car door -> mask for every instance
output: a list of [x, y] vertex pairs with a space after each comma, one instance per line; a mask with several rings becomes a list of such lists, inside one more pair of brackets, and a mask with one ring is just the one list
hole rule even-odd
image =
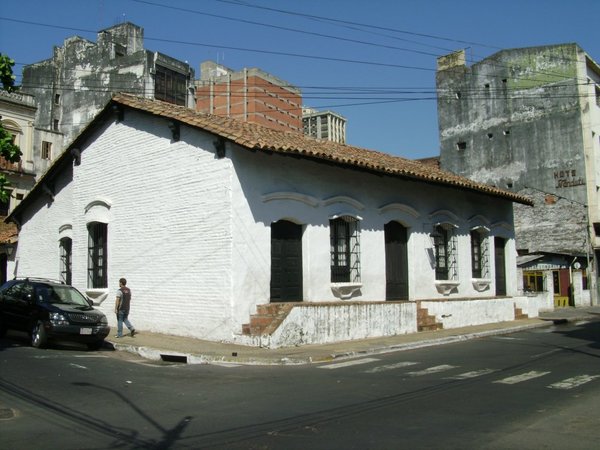
[[28, 283], [17, 283], [3, 292], [3, 308], [4, 322], [7, 328], [23, 330], [28, 330], [33, 307], [33, 287]]

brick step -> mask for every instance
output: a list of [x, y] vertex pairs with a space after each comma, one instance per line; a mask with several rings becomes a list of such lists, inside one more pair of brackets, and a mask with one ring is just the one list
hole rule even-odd
[[290, 304], [286, 303], [272, 303], [266, 304], [257, 305], [256, 310], [257, 315], [278, 315], [287, 314], [291, 308], [290, 309]]
[[436, 316], [428, 314], [428, 309], [417, 306], [417, 331], [434, 331], [438, 330], [443, 329], [443, 324], [436, 321]]
[[255, 336], [273, 333], [288, 315], [294, 305], [289, 303], [271, 303], [267, 304], [257, 305], [256, 309], [257, 313], [250, 316], [250, 323], [244, 324], [242, 326], [242, 334]]
[[417, 329], [421, 332], [422, 331], [435, 331], [443, 329], [443, 324], [439, 323], [433, 323], [435, 324], [425, 325], [418, 325]]
[[515, 320], [519, 320], [528, 319], [528, 314], [525, 314], [523, 313], [521, 308], [516, 308], [515, 306], [514, 311]]

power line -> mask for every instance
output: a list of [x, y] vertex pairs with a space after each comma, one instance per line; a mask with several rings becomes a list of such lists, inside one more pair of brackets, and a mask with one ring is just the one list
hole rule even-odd
[[[338, 62], [385, 67], [424, 71], [436, 71], [436, 68], [386, 63], [380, 62], [328, 57], [285, 52], [279, 52], [267, 50], [227, 46], [215, 44], [207, 44], [196, 42], [183, 41], [149, 37], [145, 37], [146, 40], [175, 44], [197, 46], [226, 49], [245, 52], [251, 52], [281, 56]], [[95, 31], [85, 29], [61, 26], [4, 17], [0, 17], [1, 20], [37, 26], [75, 31], [95, 34]], [[565, 74], [539, 71], [532, 71], [533, 74], [537, 73], [564, 79], [569, 78], [564, 75]], [[511, 67], [494, 64], [498, 67], [510, 68]], [[500, 75], [494, 75], [491, 77], [500, 77]]]
[[[272, 11], [284, 14], [321, 20], [348, 25], [352, 25], [404, 34], [451, 42], [469, 45], [473, 45], [496, 49], [502, 49], [500, 48], [480, 43], [461, 40], [440, 36], [430, 34], [420, 33], [392, 28], [350, 21], [339, 19], [295, 12], [275, 8], [253, 5], [237, 1], [227, 0], [214, 0], [223, 3], [233, 4], [233, 5]], [[135, 1], [142, 1], [140, 0], [132, 0]]]
[[[397, 50], [426, 55], [435, 57], [444, 56], [438, 54], [409, 49], [363, 41], [301, 30], [242, 19], [233, 18], [228, 16], [219, 15], [205, 12], [158, 3], [147, 0], [131, 0], [135, 2], [183, 12], [190, 13], [250, 24], [299, 33], [332, 39]], [[411, 32], [389, 28], [351, 22], [319, 16], [296, 13], [279, 9], [264, 7], [259, 7], [240, 2], [234, 2], [226, 0], [214, 0], [239, 6], [250, 7], [303, 17], [327, 21], [334, 23], [341, 23], [391, 31], [425, 37], [445, 40], [449, 40], [463, 44], [474, 45], [500, 49], [499, 47], [494, 47], [473, 42], [463, 41], [437, 36]], [[564, 74], [539, 71], [537, 72], [563, 79], [566, 78]], [[451, 51], [448, 48], [443, 50]]]
[[[329, 57], [296, 53], [275, 51], [222, 45], [218, 44], [212, 44], [160, 38], [144, 37], [145, 40], [174, 44], [186, 45], [200, 47], [206, 47], [237, 51], [299, 58], [316, 60], [337, 62], [362, 65], [367, 65], [379, 67], [387, 67], [392, 68], [434, 72], [436, 69], [432, 68], [372, 61], [357, 60], [353, 59]], [[0, 17], [1, 20], [30, 25], [61, 29], [91, 33], [95, 33], [94, 31], [77, 28], [66, 27], [47, 24], [4, 17]]]
[[265, 27], [307, 35], [336, 40], [389, 49], [402, 51], [436, 57], [439, 56], [438, 54], [411, 49], [382, 44], [347, 38], [320, 33], [286, 27], [248, 20], [236, 18], [184, 8], [178, 7], [171, 5], [166, 5], [146, 0], [132, 0], [132, 1], [143, 4], [174, 10], [227, 20], [237, 22]]

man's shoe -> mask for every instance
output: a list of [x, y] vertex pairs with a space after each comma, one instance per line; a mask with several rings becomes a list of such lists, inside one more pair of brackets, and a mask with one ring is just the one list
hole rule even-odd
[[117, 338], [121, 338], [124, 336], [120, 335], [116, 335], [113, 337]]
[[130, 332], [130, 336], [133, 337], [134, 337], [135, 333], [136, 335], [136, 330], [134, 329], [133, 328]]

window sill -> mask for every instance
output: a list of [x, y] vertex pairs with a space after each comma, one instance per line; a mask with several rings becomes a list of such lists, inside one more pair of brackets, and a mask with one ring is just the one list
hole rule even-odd
[[349, 299], [353, 297], [357, 292], [359, 292], [362, 287], [362, 283], [331, 283], [331, 288], [334, 295], [339, 298], [343, 300]]
[[435, 283], [436, 288], [439, 294], [448, 295], [459, 286], [460, 282], [459, 281], [445, 280], [436, 280]]
[[93, 301], [93, 305], [96, 306], [100, 305], [107, 299], [109, 292], [108, 288], [99, 289], [86, 289], [85, 294], [89, 299]]
[[472, 280], [471, 278], [472, 284], [473, 286], [476, 291], [481, 292], [485, 290], [489, 289], [490, 286], [492, 281], [491, 279], [479, 279], [473, 278]]

